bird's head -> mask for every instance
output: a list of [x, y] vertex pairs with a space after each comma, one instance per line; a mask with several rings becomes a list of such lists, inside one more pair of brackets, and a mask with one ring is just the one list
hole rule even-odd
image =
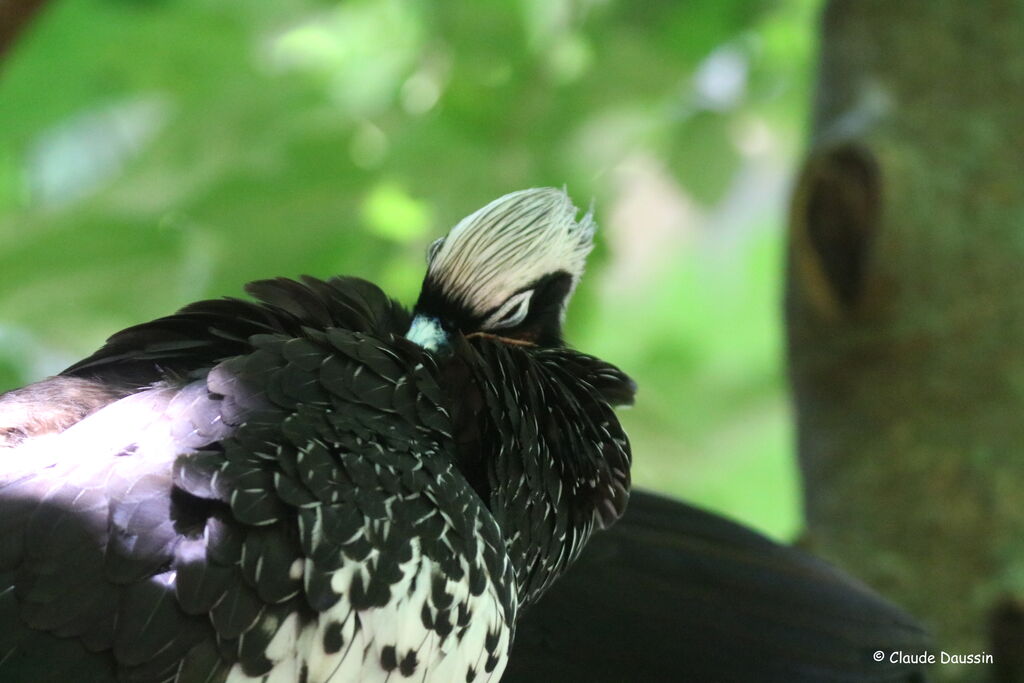
[[445, 347], [453, 333], [491, 335], [509, 342], [542, 346], [560, 346], [565, 307], [584, 271], [586, 258], [592, 247], [594, 225], [590, 212], [577, 219], [578, 211], [564, 191], [552, 188], [537, 188], [510, 193], [490, 203], [462, 220], [444, 237], [434, 242], [428, 250], [428, 268], [407, 338], [433, 351]]

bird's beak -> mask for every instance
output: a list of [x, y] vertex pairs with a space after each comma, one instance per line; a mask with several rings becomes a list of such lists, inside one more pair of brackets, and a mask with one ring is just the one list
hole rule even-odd
[[437, 318], [418, 314], [413, 319], [410, 328], [405, 337], [411, 341], [430, 351], [435, 351], [449, 344], [449, 336]]

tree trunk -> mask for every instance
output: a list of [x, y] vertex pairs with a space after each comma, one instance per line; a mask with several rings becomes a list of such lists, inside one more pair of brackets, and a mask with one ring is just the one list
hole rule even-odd
[[47, 0], [0, 0], [0, 57], [1, 59], [13, 44], [19, 35], [42, 8]]
[[1021, 680], [1024, 646], [1024, 526], [1024, 3], [1020, 0], [832, 0], [826, 10], [811, 149], [792, 203], [787, 289], [790, 374], [795, 395], [810, 544], [926, 620], [945, 651], [994, 653], [995, 665], [937, 666], [939, 678]]

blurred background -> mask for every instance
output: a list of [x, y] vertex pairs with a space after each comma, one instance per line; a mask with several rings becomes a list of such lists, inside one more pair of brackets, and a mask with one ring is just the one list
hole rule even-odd
[[0, 70], [0, 391], [56, 373], [125, 326], [163, 315], [194, 299], [239, 294], [244, 281], [273, 276], [350, 274], [366, 277], [406, 304], [416, 299], [427, 244], [475, 208], [508, 191], [539, 185], [565, 186], [579, 206], [593, 201], [601, 232], [589, 271], [569, 312], [570, 343], [623, 367], [641, 385], [637, 406], [621, 415], [634, 444], [635, 482], [733, 516], [779, 539], [791, 539], [801, 525], [790, 409], [783, 381], [781, 295], [785, 203], [807, 125], [819, 0], [510, 0], [474, 4], [404, 0], [242, 2], [236, 0], [52, 0], [9, 52]]

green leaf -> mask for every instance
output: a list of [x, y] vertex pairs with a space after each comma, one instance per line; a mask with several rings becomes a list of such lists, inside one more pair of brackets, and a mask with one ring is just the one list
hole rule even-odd
[[370, 232], [400, 243], [407, 243], [423, 239], [427, 234], [432, 222], [432, 212], [428, 204], [413, 198], [396, 184], [389, 182], [383, 182], [374, 187], [363, 203], [362, 215]]

